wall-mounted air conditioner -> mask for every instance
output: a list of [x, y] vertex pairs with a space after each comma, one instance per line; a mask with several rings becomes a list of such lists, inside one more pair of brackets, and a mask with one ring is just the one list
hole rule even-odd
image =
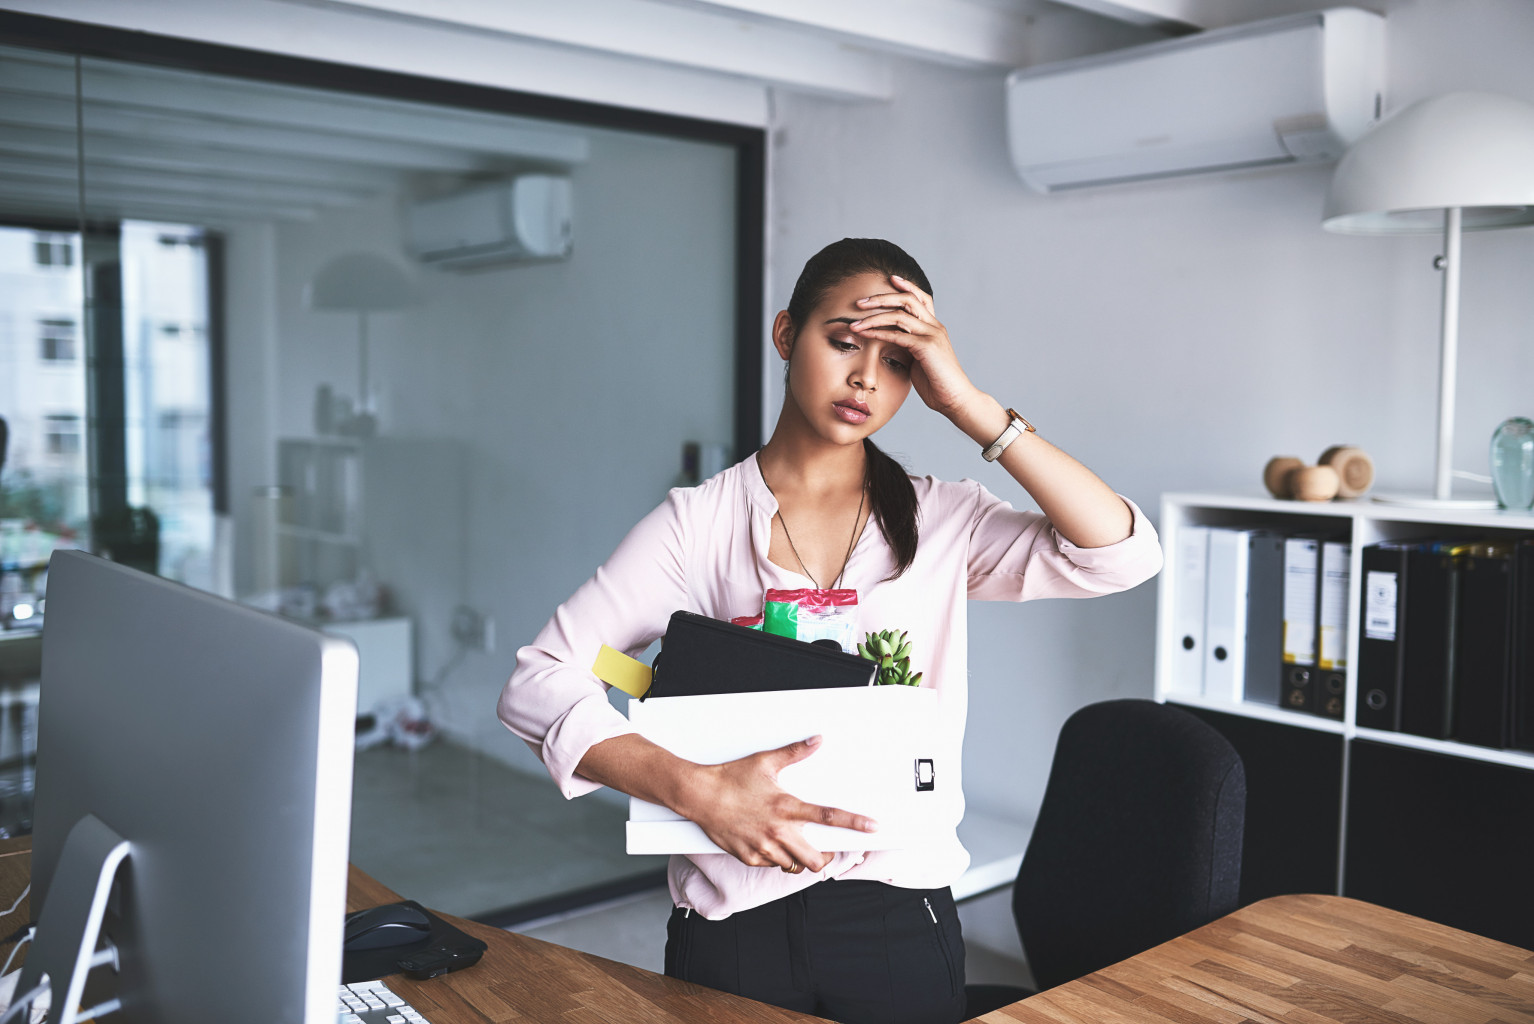
[[1006, 82], [1009, 147], [1014, 164], [1025, 183], [1044, 192], [1220, 170], [1336, 158], [1381, 115], [1384, 77], [1384, 18], [1356, 8], [1337, 8], [1243, 25], [1014, 72]]
[[408, 248], [419, 261], [455, 270], [470, 269], [498, 263], [557, 260], [569, 256], [573, 243], [573, 188], [569, 177], [527, 173], [492, 185], [481, 186], [453, 195], [413, 202], [406, 210], [406, 232]]

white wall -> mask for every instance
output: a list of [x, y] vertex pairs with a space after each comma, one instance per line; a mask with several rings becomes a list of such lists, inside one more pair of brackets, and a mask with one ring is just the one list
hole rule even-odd
[[[1033, 420], [1044, 435], [1086, 463], [1155, 517], [1162, 492], [1192, 488], [1260, 492], [1260, 471], [1268, 456], [1290, 452], [1312, 461], [1332, 443], [1359, 443], [1375, 457], [1381, 484], [1427, 491], [1431, 485], [1436, 410], [1439, 278], [1429, 265], [1440, 244], [1432, 237], [1364, 238], [1326, 234], [1318, 223], [1330, 165], [1225, 174], [1055, 196], [1034, 195], [1016, 178], [1006, 158], [1001, 77], [906, 66], [890, 105], [852, 107], [800, 97], [778, 97], [772, 152], [771, 303], [781, 307], [805, 258], [829, 241], [848, 235], [886, 236], [910, 250], [933, 279], [937, 307], [974, 381]], [[1040, 801], [1058, 728], [1071, 710], [1098, 699], [1151, 694], [1155, 597], [1153, 583], [1130, 593], [1087, 602], [971, 606], [971, 698], [965, 769], [970, 802], [993, 812], [1031, 817]], [[1534, 229], [1466, 236], [1456, 464], [1485, 473], [1488, 437], [1502, 418], [1534, 412]], [[1389, 110], [1449, 89], [1480, 88], [1534, 100], [1534, 6], [1520, 0], [1418, 0], [1388, 4]], [[914, 397], [878, 440], [920, 473], [976, 478], [1021, 506], [1031, 504], [1024, 493]], [[770, 371], [769, 425], [778, 407], [780, 374]]]

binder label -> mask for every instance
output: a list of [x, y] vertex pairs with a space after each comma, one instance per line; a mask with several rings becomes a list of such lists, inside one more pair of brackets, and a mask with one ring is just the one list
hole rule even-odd
[[1285, 569], [1283, 597], [1283, 662], [1311, 667], [1316, 664], [1317, 646], [1316, 623], [1317, 595], [1318, 542], [1312, 539], [1288, 538], [1285, 543]]
[[1348, 589], [1350, 570], [1350, 545], [1338, 542], [1325, 542], [1322, 547], [1319, 610], [1318, 664], [1322, 669], [1334, 670], [1346, 668]]
[[1372, 570], [1366, 574], [1364, 627], [1366, 638], [1392, 642], [1396, 640], [1398, 579], [1395, 572]]

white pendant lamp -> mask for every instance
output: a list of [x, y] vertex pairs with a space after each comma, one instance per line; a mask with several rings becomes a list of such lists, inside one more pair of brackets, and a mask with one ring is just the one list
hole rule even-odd
[[410, 277], [392, 261], [372, 253], [355, 252], [338, 255], [322, 267], [305, 289], [305, 301], [310, 309], [352, 312], [359, 314], [359, 378], [356, 414], [349, 430], [361, 436], [371, 436], [376, 430], [376, 415], [373, 408], [369, 380], [368, 313], [403, 309], [417, 302]]
[[1433, 498], [1385, 498], [1396, 503], [1441, 507], [1496, 507], [1494, 502], [1452, 500], [1452, 452], [1457, 358], [1461, 233], [1534, 224], [1534, 106], [1510, 97], [1478, 92], [1454, 92], [1418, 102], [1383, 121], [1352, 146], [1336, 167], [1326, 199], [1323, 228], [1349, 234], [1443, 233], [1444, 251], [1435, 264], [1443, 271], [1439, 406]]

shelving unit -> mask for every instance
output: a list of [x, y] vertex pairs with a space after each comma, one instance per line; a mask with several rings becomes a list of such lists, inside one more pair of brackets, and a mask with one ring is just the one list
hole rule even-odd
[[[1534, 538], [1534, 515], [1504, 511], [1449, 511], [1407, 508], [1359, 500], [1310, 504], [1258, 496], [1181, 493], [1163, 496], [1160, 531], [1168, 562], [1159, 579], [1155, 685], [1155, 699], [1185, 706], [1226, 733], [1247, 763], [1249, 797], [1247, 842], [1242, 893], [1243, 902], [1286, 891], [1323, 889], [1370, 900], [1527, 946], [1534, 945], [1534, 920], [1517, 911], [1534, 903], [1534, 873], [1495, 866], [1534, 856], [1534, 752], [1491, 748], [1356, 725], [1357, 675], [1361, 630], [1364, 547], [1386, 540], [1479, 538], [1509, 540]], [[1265, 704], [1206, 695], [1177, 684], [1174, 671], [1176, 601], [1182, 581], [1176, 557], [1180, 530], [1192, 526], [1263, 527], [1282, 533], [1332, 532], [1350, 543], [1345, 710], [1341, 721]]]
[[278, 530], [279, 536], [293, 546], [301, 581], [321, 585], [353, 578], [364, 563], [364, 447], [359, 441], [347, 438], [287, 438], [278, 441], [278, 480], [290, 493]]

